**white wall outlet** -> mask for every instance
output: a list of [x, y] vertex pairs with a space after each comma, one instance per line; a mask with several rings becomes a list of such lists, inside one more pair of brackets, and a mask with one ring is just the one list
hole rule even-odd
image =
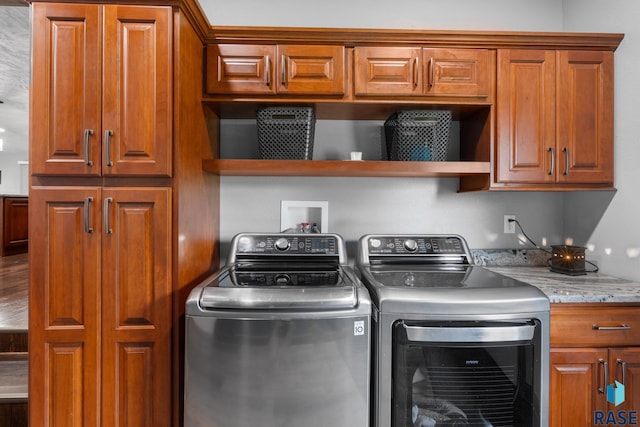
[[509, 221], [512, 220], [516, 220], [516, 215], [512, 215], [508, 214], [510, 215], [504, 215], [503, 225], [505, 234], [515, 234], [516, 230], [516, 225], [515, 221]]
[[295, 231], [301, 223], [305, 222], [311, 224], [316, 223], [321, 233], [325, 233], [329, 232], [328, 227], [328, 201], [293, 201], [281, 200], [281, 231]]

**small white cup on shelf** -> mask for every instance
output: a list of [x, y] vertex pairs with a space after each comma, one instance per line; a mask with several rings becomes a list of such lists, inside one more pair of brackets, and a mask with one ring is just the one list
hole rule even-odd
[[358, 151], [354, 151], [350, 152], [350, 159], [353, 160], [358, 161], [362, 160], [362, 152]]

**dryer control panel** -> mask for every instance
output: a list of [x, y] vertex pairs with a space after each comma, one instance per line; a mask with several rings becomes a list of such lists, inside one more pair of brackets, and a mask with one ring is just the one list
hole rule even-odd
[[455, 235], [366, 235], [361, 238], [359, 249], [358, 259], [361, 264], [368, 264], [371, 257], [382, 260], [386, 258], [414, 258], [418, 257], [433, 262], [451, 262], [455, 257], [457, 262], [469, 263], [472, 258], [466, 242], [461, 236]]

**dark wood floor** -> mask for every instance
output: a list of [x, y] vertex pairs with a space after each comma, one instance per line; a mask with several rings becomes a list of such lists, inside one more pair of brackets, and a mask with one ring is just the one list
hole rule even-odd
[[[27, 253], [4, 257], [0, 257], [0, 365], [10, 369], [4, 382], [0, 376], [1, 390], [6, 391], [9, 396], [21, 387], [16, 384], [21, 382], [18, 377], [27, 375], [21, 371], [25, 365], [19, 360], [26, 357], [27, 350], [28, 306], [28, 284], [29, 270]], [[28, 404], [24, 402], [17, 402], [9, 399], [8, 403], [0, 402], [0, 427], [28, 427]]]

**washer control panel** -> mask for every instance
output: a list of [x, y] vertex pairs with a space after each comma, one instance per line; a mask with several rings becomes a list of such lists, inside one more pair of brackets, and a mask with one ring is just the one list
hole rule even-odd
[[339, 255], [339, 243], [337, 237], [333, 235], [313, 234], [258, 234], [252, 235], [246, 234], [235, 237], [233, 251], [238, 254], [247, 255]]
[[466, 245], [462, 238], [457, 236], [370, 236], [368, 239], [368, 249], [369, 255], [467, 255]]

